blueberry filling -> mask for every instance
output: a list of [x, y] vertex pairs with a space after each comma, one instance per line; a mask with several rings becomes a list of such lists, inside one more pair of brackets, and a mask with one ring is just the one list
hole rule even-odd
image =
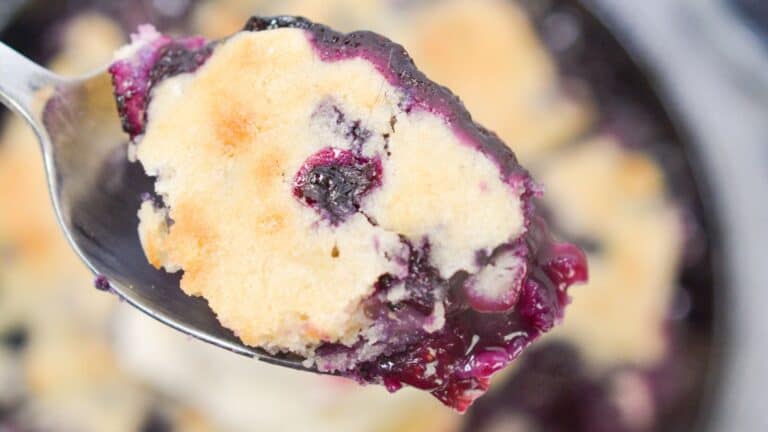
[[[352, 365], [345, 373], [361, 382], [383, 384], [391, 391], [396, 391], [405, 384], [428, 391], [444, 403], [461, 412], [467, 409], [477, 395], [488, 388], [490, 376], [510, 363], [540, 335], [549, 330], [562, 318], [563, 310], [568, 301], [565, 289], [571, 284], [586, 280], [586, 268], [583, 253], [573, 246], [553, 243], [542, 222], [534, 220], [530, 227], [536, 234], [530, 235], [525, 245], [509, 248], [519, 254], [533, 269], [519, 289], [514, 307], [503, 313], [491, 313], [475, 308], [468, 298], [465, 288], [469, 275], [459, 271], [448, 280], [441, 279], [429, 262], [429, 247], [426, 243], [418, 248], [410, 246], [408, 273], [402, 280], [386, 274], [377, 285], [377, 293], [368, 302], [367, 310], [376, 327], [387, 333], [386, 341], [378, 345], [379, 355]], [[337, 364], [340, 358], [362, 359], [371, 349], [362, 343], [350, 348], [330, 343], [318, 351], [318, 356]], [[444, 307], [444, 325], [434, 332], [428, 331], [436, 305]], [[390, 292], [401, 288], [405, 291], [396, 302], [388, 301]]]
[[[346, 374], [361, 382], [382, 384], [394, 392], [405, 384], [429, 391], [444, 403], [463, 412], [478, 393], [487, 390], [490, 376], [511, 362], [538, 336], [552, 328], [561, 317], [567, 298], [564, 287], [587, 278], [582, 255], [574, 247], [551, 244], [545, 233], [531, 238], [545, 242], [513, 249], [521, 254], [535, 252], [535, 257], [525, 257], [534, 263], [536, 269], [520, 289], [516, 307], [506, 313], [486, 313], [473, 307], [464, 288], [469, 275], [460, 271], [448, 280], [441, 279], [429, 262], [429, 245], [410, 246], [408, 273], [402, 280], [387, 274], [378, 281], [376, 295], [368, 300], [367, 311], [375, 326], [388, 334], [385, 342], [377, 344], [379, 355], [350, 366]], [[371, 350], [364, 342], [351, 348], [335, 344], [327, 344], [317, 351], [319, 358], [338, 364], [340, 358], [361, 359]], [[427, 331], [437, 304], [444, 305], [445, 324], [435, 332]], [[389, 300], [393, 290], [405, 289], [395, 302]], [[545, 229], [540, 223], [534, 223], [534, 229]]]
[[349, 151], [329, 147], [322, 150], [309, 158], [296, 175], [294, 182], [294, 195], [299, 199], [317, 211], [335, 225], [340, 223], [359, 210], [363, 198], [372, 190], [381, 185], [381, 162], [354, 155]]

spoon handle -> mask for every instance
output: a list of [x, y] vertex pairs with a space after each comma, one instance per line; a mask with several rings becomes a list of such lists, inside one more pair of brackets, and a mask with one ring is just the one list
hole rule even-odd
[[59, 81], [56, 75], [33, 62], [0, 41], [0, 102], [16, 113], [24, 117], [36, 129], [39, 125], [34, 109], [34, 102], [38, 91]]

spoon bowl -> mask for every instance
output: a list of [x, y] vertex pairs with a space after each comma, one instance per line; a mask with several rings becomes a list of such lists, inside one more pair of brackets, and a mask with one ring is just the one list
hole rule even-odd
[[180, 289], [180, 274], [170, 274], [153, 268], [146, 259], [137, 232], [139, 208], [142, 194], [152, 190], [152, 182], [139, 165], [127, 162], [128, 138], [122, 130], [112, 93], [111, 78], [105, 69], [79, 78], [64, 78], [42, 68], [0, 42], [0, 102], [25, 119], [35, 132], [43, 155], [50, 193], [58, 221], [73, 249], [93, 273], [98, 276], [100, 288], [108, 289], [133, 306], [161, 322], [189, 335], [236, 353], [290, 368], [315, 371], [302, 366], [302, 357], [290, 355], [272, 355], [260, 349], [246, 346], [229, 330], [222, 327], [204, 299], [187, 296]]

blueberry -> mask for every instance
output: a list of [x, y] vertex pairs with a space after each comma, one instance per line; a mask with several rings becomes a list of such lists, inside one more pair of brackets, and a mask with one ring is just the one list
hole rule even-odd
[[362, 200], [371, 190], [380, 185], [381, 177], [381, 165], [379, 161], [356, 156], [345, 150], [326, 148], [309, 158], [297, 175], [294, 184], [294, 192], [295, 196], [317, 211], [334, 225], [337, 225], [359, 211]]

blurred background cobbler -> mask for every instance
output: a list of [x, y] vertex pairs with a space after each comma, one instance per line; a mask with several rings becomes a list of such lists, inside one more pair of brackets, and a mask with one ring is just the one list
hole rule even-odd
[[541, 207], [561, 238], [578, 243], [590, 254], [590, 283], [576, 288], [563, 325], [540, 342], [494, 382], [492, 390], [461, 418], [422, 393], [405, 390], [391, 396], [381, 387], [361, 387], [347, 381], [273, 367], [214, 348], [169, 329], [92, 287], [92, 278], [67, 245], [55, 222], [34, 135], [23, 122], [4, 113], [0, 135], [0, 431], [206, 431], [467, 432], [690, 430], [701, 403], [712, 351], [712, 255], [701, 200], [692, 176], [683, 144], [635, 67], [576, 2], [485, 0], [140, 0], [119, 2], [71, 0], [28, 4], [10, 21], [2, 39], [62, 74], [77, 74], [105, 64], [137, 24], [151, 21], [166, 31], [222, 37], [239, 30], [249, 15], [298, 14], [342, 30], [371, 29], [404, 44], [424, 73], [456, 92], [481, 124], [497, 132], [547, 189]]

